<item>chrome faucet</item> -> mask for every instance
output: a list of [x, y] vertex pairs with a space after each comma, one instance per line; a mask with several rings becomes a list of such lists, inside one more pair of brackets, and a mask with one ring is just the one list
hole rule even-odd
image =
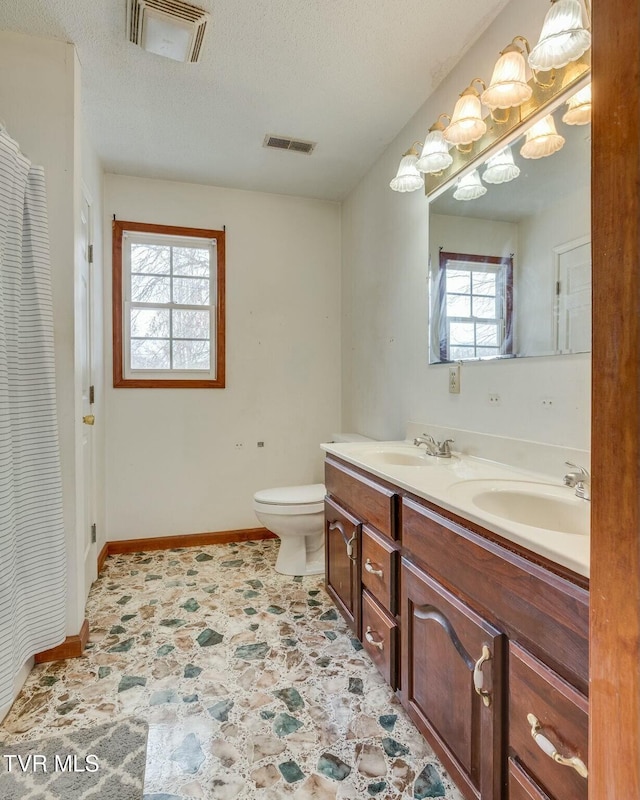
[[572, 468], [571, 471], [564, 475], [563, 481], [564, 485], [575, 488], [575, 496], [590, 501], [590, 476], [588, 471], [584, 468], [571, 462], [565, 462], [566, 465]]
[[426, 451], [426, 455], [443, 458], [451, 458], [450, 443], [454, 441], [453, 439], [447, 439], [442, 442], [437, 442], [431, 435], [424, 433], [420, 436], [414, 438], [414, 445], [418, 447], [421, 445], [425, 445]]

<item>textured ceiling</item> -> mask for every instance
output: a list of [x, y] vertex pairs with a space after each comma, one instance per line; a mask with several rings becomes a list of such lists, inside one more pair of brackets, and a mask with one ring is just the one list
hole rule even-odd
[[[201, 0], [195, 3], [213, 14], [199, 64], [182, 64], [150, 54], [126, 40], [126, 0], [3, 0], [0, 4], [0, 29], [69, 40], [76, 45], [82, 68], [83, 113], [93, 143], [107, 171], [338, 200], [347, 194], [508, 0]], [[316, 141], [318, 145], [312, 156], [263, 149], [262, 144], [266, 132]]]

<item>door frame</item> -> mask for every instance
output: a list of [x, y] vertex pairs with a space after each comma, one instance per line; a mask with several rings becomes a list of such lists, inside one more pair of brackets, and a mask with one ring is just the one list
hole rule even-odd
[[640, 778], [640, 110], [640, 0], [608, 0], [593, 5], [593, 41], [592, 210], [593, 300], [592, 407], [592, 468], [593, 472], [590, 603], [590, 713], [589, 800], [638, 797]]

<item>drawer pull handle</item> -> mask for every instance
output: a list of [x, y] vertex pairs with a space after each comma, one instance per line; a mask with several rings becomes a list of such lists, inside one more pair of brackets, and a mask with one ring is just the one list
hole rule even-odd
[[491, 699], [489, 691], [483, 688], [484, 682], [483, 665], [492, 658], [488, 646], [483, 644], [482, 654], [475, 664], [473, 671], [473, 676], [474, 688], [476, 692], [481, 698], [486, 707], [490, 706]]
[[364, 567], [367, 572], [371, 574], [376, 576], [383, 577], [383, 569], [375, 569], [370, 559], [367, 557]]
[[382, 640], [378, 641], [375, 640], [373, 634], [372, 630], [369, 625], [365, 633], [365, 638], [368, 643], [382, 651], [384, 646], [384, 642]]
[[571, 767], [576, 770], [581, 777], [588, 778], [588, 771], [586, 766], [582, 760], [576, 756], [572, 757], [565, 757], [560, 754], [552, 742], [541, 733], [541, 726], [538, 720], [532, 713], [527, 715], [527, 719], [531, 727], [531, 736], [541, 750], [558, 764]]
[[346, 552], [348, 556], [352, 561], [357, 561], [353, 554], [354, 547], [353, 546], [357, 536], [357, 530], [355, 530], [352, 536], [348, 539], [343, 525], [340, 521], [329, 522], [328, 527], [330, 531], [335, 530], [339, 531], [346, 545]]

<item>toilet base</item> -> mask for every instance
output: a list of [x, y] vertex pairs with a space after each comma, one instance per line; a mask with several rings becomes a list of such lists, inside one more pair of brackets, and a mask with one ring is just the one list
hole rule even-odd
[[275, 569], [278, 573], [291, 576], [321, 575], [325, 571], [324, 554], [324, 537], [322, 533], [319, 537], [313, 536], [280, 536], [280, 544]]

